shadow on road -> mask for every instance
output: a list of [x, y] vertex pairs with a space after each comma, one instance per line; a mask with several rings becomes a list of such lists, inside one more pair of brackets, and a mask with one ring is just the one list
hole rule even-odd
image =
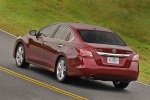
[[103, 80], [103, 82], [98, 80], [94, 81], [91, 81], [87, 79], [77, 78], [73, 78], [75, 79], [71, 81], [70, 84], [71, 85], [75, 87], [85, 88], [94, 90], [107, 91], [122, 92], [129, 92], [127, 90], [123, 89], [124, 90], [117, 89], [113, 86], [114, 85], [109, 83], [111, 82], [107, 83], [109, 82], [104, 82]]
[[[68, 84], [64, 86], [70, 85], [68, 86], [72, 86], [76, 88], [89, 89], [95, 90], [106, 91], [121, 92], [128, 93], [129, 91], [125, 89], [117, 89], [113, 86], [114, 85], [109, 83], [111, 82], [98, 81], [100, 80], [96, 81], [98, 80], [94, 81], [91, 81], [87, 79], [75, 77], [70, 77], [69, 80], [69, 82], [65, 84]], [[55, 73], [53, 73], [49, 71], [38, 67], [32, 66], [31, 66], [27, 69], [29, 70], [44, 76], [45, 77], [50, 78], [50, 80], [57, 82], [56, 78]], [[58, 81], [58, 84], [62, 85], [60, 84], [64, 85], [63, 83], [59, 83]]]

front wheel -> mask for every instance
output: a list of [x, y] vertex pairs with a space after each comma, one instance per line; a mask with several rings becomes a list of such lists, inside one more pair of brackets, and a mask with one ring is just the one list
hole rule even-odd
[[25, 61], [25, 50], [23, 44], [19, 44], [17, 47], [16, 54], [15, 58], [17, 66], [21, 68], [27, 68], [29, 65], [30, 64]]
[[56, 76], [58, 81], [62, 83], [66, 82], [67, 80], [67, 65], [66, 61], [64, 57], [61, 57], [58, 61], [56, 65]]
[[113, 85], [117, 88], [122, 89], [126, 88], [129, 84], [130, 83], [118, 81], [113, 81]]

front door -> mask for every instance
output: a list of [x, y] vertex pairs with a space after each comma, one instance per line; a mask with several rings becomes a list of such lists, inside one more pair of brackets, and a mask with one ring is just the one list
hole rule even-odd
[[42, 65], [43, 63], [42, 58], [43, 60], [44, 54], [44, 49], [43, 40], [43, 36], [38, 37], [34, 36], [31, 36], [31, 39], [30, 37], [28, 41], [29, 41], [28, 45], [29, 43], [28, 47], [27, 51], [28, 50], [27, 58], [28, 60], [29, 61], [33, 63]]
[[50, 37], [52, 36], [55, 31], [58, 27], [58, 25], [51, 25], [47, 26], [39, 31], [39, 32], [37, 33], [41, 35], [39, 37], [35, 36], [33, 36], [33, 37], [29, 39], [29, 45], [30, 43], [28, 51], [29, 53], [29, 61], [34, 62], [32, 63], [38, 64], [43, 66], [47, 66], [47, 64], [45, 62], [46, 59], [44, 54], [45, 52], [45, 48], [47, 48], [47, 41], [46, 43], [45, 38]]

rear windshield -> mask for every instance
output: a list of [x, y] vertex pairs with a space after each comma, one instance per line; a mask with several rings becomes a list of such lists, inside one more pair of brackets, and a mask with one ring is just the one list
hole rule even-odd
[[90, 43], [105, 44], [116, 45], [125, 46], [126, 45], [122, 39], [117, 35], [115, 33], [109, 32], [100, 31], [88, 30], [78, 30], [78, 31], [84, 42]]

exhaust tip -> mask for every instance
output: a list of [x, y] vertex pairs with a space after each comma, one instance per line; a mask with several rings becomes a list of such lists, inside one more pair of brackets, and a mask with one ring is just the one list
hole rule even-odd
[[94, 80], [94, 77], [92, 76], [88, 78], [91, 82], [92, 81]]
[[132, 80], [133, 79], [128, 79], [127, 81], [129, 84]]

